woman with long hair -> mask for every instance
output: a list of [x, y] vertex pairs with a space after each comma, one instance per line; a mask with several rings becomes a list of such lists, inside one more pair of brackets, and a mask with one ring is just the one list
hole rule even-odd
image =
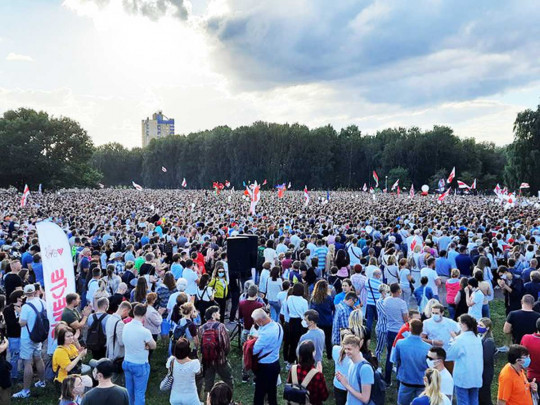
[[219, 261], [215, 263], [214, 270], [212, 274], [212, 278], [208, 285], [213, 289], [214, 293], [214, 299], [217, 303], [220, 309], [220, 321], [224, 323], [225, 316], [226, 304], [229, 293], [229, 285], [227, 275], [224, 266], [223, 262]]
[[319, 319], [317, 326], [322, 329], [325, 335], [325, 344], [327, 357], [330, 361], [332, 357], [332, 335], [333, 317], [335, 310], [334, 302], [330, 293], [327, 281], [323, 279], [318, 281], [315, 285], [313, 292], [311, 296], [310, 309], [313, 309], [317, 311], [319, 315]]
[[81, 403], [81, 398], [85, 391], [85, 382], [83, 379], [87, 380], [86, 383], [91, 387], [91, 381], [90, 377], [86, 376], [82, 376], [78, 374], [72, 374], [65, 377], [61, 384], [60, 393], [60, 400], [59, 405], [77, 405]]
[[[338, 372], [347, 376], [349, 368], [353, 361], [346, 355], [344, 347], [344, 341], [346, 336], [352, 335], [352, 332], [348, 329], [342, 329], [340, 332], [341, 341], [341, 345], [337, 345], [333, 346], [332, 351], [332, 359], [334, 360], [335, 372], [337, 375]], [[333, 380], [334, 394], [336, 405], [345, 405], [347, 401], [347, 391], [343, 385], [339, 382], [336, 376], [335, 376]]]
[[344, 249], [339, 249], [336, 254], [335, 263], [336, 267], [339, 269], [337, 275], [342, 279], [348, 278], [349, 276], [349, 267], [350, 261]]
[[168, 320], [167, 307], [170, 296], [178, 291], [176, 285], [176, 281], [172, 272], [168, 270], [164, 275], [162, 285], [158, 287], [156, 291], [157, 295], [157, 308], [162, 310], [161, 315], [163, 320], [161, 324], [160, 331], [161, 336], [164, 338], [168, 337], [169, 332], [171, 326]]
[[451, 402], [449, 398], [441, 392], [441, 378], [440, 373], [436, 369], [429, 368], [425, 371], [424, 380], [425, 390], [416, 398], [412, 401], [411, 405], [451, 405]]
[[122, 281], [121, 277], [116, 274], [115, 273], [115, 266], [114, 264], [110, 264], [106, 266], [107, 275], [102, 279], [105, 281], [106, 285], [106, 290], [110, 297], [111, 296], [115, 294], [117, 290], [119, 285]]
[[146, 303], [146, 297], [149, 292], [148, 285], [145, 277], [140, 277], [137, 279], [137, 283], [135, 288], [131, 293], [131, 297], [130, 301], [134, 302], [142, 303], [142, 304]]
[[288, 362], [290, 367], [296, 360], [296, 349], [300, 338], [303, 333], [305, 333], [305, 329], [302, 325], [302, 322], [305, 312], [309, 309], [307, 300], [304, 297], [305, 290], [304, 285], [300, 283], [295, 283], [292, 288], [292, 294], [287, 299], [286, 303], [289, 316], [289, 345]]
[[371, 359], [371, 355], [369, 351], [369, 345], [371, 336], [371, 332], [363, 325], [364, 321], [363, 313], [361, 309], [355, 309], [350, 313], [349, 318], [349, 328], [353, 335], [363, 340], [363, 344], [361, 350], [363, 354], [366, 359]]
[[199, 283], [195, 297], [195, 306], [203, 318], [207, 308], [215, 304], [214, 299], [214, 292], [213, 288], [209, 286], [210, 280], [210, 276], [207, 272], [200, 277]]
[[80, 374], [82, 370], [82, 362], [88, 351], [84, 348], [78, 349], [75, 343], [75, 333], [70, 327], [66, 327], [59, 330], [57, 338], [58, 346], [54, 352], [52, 360], [52, 368], [56, 376], [55, 381], [59, 390], [62, 382], [69, 374]]
[[310, 339], [299, 344], [298, 351], [298, 364], [291, 367], [287, 382], [292, 383], [294, 374], [299, 384], [303, 382], [309, 374], [310, 378], [308, 384], [306, 384], [309, 395], [309, 403], [313, 405], [320, 405], [328, 398], [329, 394], [327, 388], [325, 379], [323, 374], [320, 370], [316, 369], [314, 356], [315, 350], [314, 344]]
[[265, 297], [268, 301], [270, 307], [270, 311], [271, 317], [275, 322], [279, 322], [279, 316], [281, 307], [280, 303], [278, 299], [278, 294], [282, 291], [282, 287], [283, 281], [280, 277], [280, 267], [275, 266], [270, 270], [270, 275], [267, 282], [266, 293]]

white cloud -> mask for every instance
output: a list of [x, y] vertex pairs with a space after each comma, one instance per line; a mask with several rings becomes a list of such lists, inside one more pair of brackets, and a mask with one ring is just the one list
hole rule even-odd
[[34, 62], [34, 60], [31, 56], [19, 54], [11, 52], [6, 56], [6, 60], [9, 61], [17, 61], [30, 62]]

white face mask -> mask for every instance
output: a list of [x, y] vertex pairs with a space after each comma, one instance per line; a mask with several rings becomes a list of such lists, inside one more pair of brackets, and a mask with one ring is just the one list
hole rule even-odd
[[434, 321], [436, 322], [440, 322], [442, 319], [442, 315], [438, 314], [434, 314], [433, 317]]
[[427, 359], [426, 361], [429, 368], [434, 368], [436, 365], [438, 360]]
[[306, 320], [305, 319], [301, 321], [301, 323], [302, 327], [307, 328], [308, 328], [308, 324]]

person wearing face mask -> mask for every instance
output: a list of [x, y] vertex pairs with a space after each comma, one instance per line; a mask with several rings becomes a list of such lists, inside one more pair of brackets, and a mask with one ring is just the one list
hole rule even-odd
[[307, 332], [303, 334], [300, 338], [299, 343], [297, 349], [297, 356], [298, 356], [300, 345], [305, 341], [312, 341], [315, 348], [315, 362], [320, 371], [322, 368], [322, 364], [323, 350], [325, 346], [325, 335], [323, 331], [317, 326], [319, 319], [319, 313], [315, 310], [311, 309], [306, 311], [304, 315], [304, 319], [302, 321], [302, 326], [307, 329]]
[[525, 371], [529, 366], [531, 361], [527, 348], [520, 345], [511, 345], [507, 354], [508, 362], [501, 370], [498, 381], [499, 383], [497, 398], [497, 405], [533, 405], [532, 395], [536, 395], [537, 391], [536, 378], [529, 382]]
[[521, 299], [523, 295], [523, 282], [521, 278], [514, 277], [513, 273], [505, 266], [499, 266], [497, 271], [499, 278], [497, 281], [500, 288], [503, 292], [505, 297], [505, 301], [506, 315], [515, 310], [519, 310], [521, 306]]
[[481, 318], [478, 324], [478, 332], [480, 337], [481, 335], [483, 350], [483, 361], [484, 365], [482, 377], [482, 386], [479, 391], [479, 403], [483, 405], [492, 405], [491, 392], [491, 386], [494, 375], [494, 356], [496, 352], [496, 348], [492, 333], [492, 321], [488, 318]]
[[454, 332], [452, 335], [456, 339], [449, 346], [447, 353], [447, 360], [454, 361], [454, 367], [453, 374], [456, 396], [458, 405], [478, 405], [478, 395], [479, 389], [482, 385], [483, 361], [483, 353], [481, 340], [477, 335], [477, 320], [468, 314], [464, 314], [459, 317], [459, 323], [461, 332], [456, 338]]
[[81, 403], [84, 392], [87, 387], [92, 387], [92, 379], [86, 375], [82, 376], [77, 374], [72, 374], [74, 375], [69, 375], [63, 380], [60, 391], [61, 395], [59, 405], [77, 405]]
[[454, 383], [453, 378], [451, 374], [445, 366], [446, 352], [443, 348], [439, 347], [431, 347], [428, 353], [426, 360], [428, 367], [432, 369], [436, 369], [439, 373], [441, 378], [440, 389], [441, 393], [445, 394], [452, 402], [452, 398], [454, 389]]
[[218, 305], [220, 309], [220, 321], [224, 323], [227, 297], [229, 292], [229, 285], [227, 279], [227, 275], [224, 267], [223, 266], [223, 262], [217, 262], [213, 273], [212, 278], [208, 285], [210, 287], [214, 290], [214, 299]]
[[452, 337], [451, 333], [459, 334], [460, 330], [459, 325], [454, 321], [443, 316], [444, 312], [444, 307], [440, 304], [435, 304], [432, 308], [432, 314], [431, 318], [425, 320], [423, 330], [422, 337], [425, 342], [433, 346], [442, 347], [447, 350]]
[[111, 381], [115, 368], [113, 362], [106, 358], [99, 360], [93, 371], [93, 378], [99, 382], [97, 386], [86, 393], [83, 398], [81, 405], [101, 405], [106, 404], [125, 405], [129, 405], [129, 397], [126, 389], [115, 384]]

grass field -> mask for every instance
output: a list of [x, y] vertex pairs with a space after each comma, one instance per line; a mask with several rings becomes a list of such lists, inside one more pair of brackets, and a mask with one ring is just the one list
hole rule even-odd
[[[159, 391], [159, 383], [166, 373], [165, 365], [166, 357], [166, 349], [165, 342], [159, 342], [158, 347], [151, 360], [152, 369], [147, 392], [146, 403], [150, 405], [168, 404], [168, 394]], [[229, 360], [232, 367], [235, 381], [235, 400], [245, 405], [252, 403], [253, 399], [254, 386], [250, 383], [241, 383], [241, 352], [234, 341]], [[491, 302], [491, 318], [493, 322], [496, 345], [501, 346], [506, 342], [502, 330], [505, 318], [504, 302], [500, 299]], [[32, 397], [28, 399], [14, 399], [11, 403], [18, 404], [45, 405], [59, 403], [52, 386], [45, 389], [32, 389]], [[326, 404], [334, 404], [332, 392], [332, 383], [334, 368], [333, 363], [325, 358], [323, 362], [323, 368], [328, 388], [331, 394]], [[496, 360], [495, 378], [492, 387], [492, 395], [495, 403], [497, 389], [497, 380], [498, 372], [506, 362], [506, 355], [498, 354]], [[386, 404], [396, 404], [396, 383], [387, 390]], [[284, 403], [282, 398], [283, 384], [278, 389], [278, 402]], [[282, 381], [286, 381], [287, 373], [283, 367], [281, 374]], [[22, 387], [18, 386], [13, 388], [14, 393]], [[371, 341], [373, 352], [376, 345]]]

